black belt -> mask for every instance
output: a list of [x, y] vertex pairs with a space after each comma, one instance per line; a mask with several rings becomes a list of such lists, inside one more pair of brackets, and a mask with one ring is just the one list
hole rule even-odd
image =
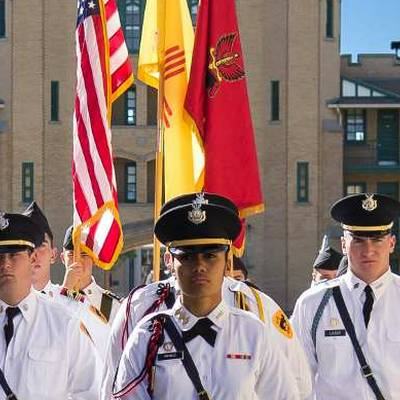
[[9, 400], [18, 400], [16, 396], [12, 391], [6, 379], [2, 370], [0, 368], [0, 384], [3, 390], [6, 395], [6, 399]]
[[361, 367], [361, 372], [374, 394], [377, 400], [385, 400], [385, 399], [376, 381], [372, 371], [366, 360], [364, 354], [358, 341], [354, 327], [347, 309], [339, 286], [337, 286], [332, 289], [335, 302], [344, 325], [347, 332], [351, 340], [354, 349]]

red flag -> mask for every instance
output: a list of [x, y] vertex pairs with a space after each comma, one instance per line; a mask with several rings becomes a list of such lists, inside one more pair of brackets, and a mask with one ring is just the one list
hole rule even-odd
[[90, 254], [97, 265], [105, 269], [110, 269], [118, 257], [123, 245], [122, 229], [118, 211], [117, 190], [112, 155], [110, 120], [112, 102], [133, 83], [132, 69], [121, 26], [115, 0], [79, 0], [76, 34], [77, 78], [74, 117], [73, 122], [73, 153], [72, 172], [74, 199], [74, 247]]
[[[234, 0], [202, 0], [199, 7], [190, 79], [185, 104], [185, 108], [194, 120], [202, 140], [205, 155], [204, 190], [224, 195], [234, 201], [239, 209], [241, 218], [264, 210], [262, 192], [259, 177], [258, 164], [248, 98], [244, 64], [236, 15]], [[244, 231], [234, 245], [242, 253], [244, 242]]]

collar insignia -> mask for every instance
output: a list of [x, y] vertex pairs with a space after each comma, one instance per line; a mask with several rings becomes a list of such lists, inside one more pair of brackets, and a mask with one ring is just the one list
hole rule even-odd
[[204, 199], [204, 193], [201, 193], [196, 195], [196, 199], [192, 201], [192, 211], [188, 211], [188, 217], [189, 221], [196, 225], [203, 223], [206, 219], [206, 211], [201, 209], [202, 205], [204, 204], [208, 204], [208, 200]]
[[372, 197], [375, 195], [371, 194], [366, 194], [366, 199], [362, 201], [362, 208], [367, 211], [370, 212], [376, 209], [378, 205], [376, 200]]
[[182, 325], [186, 325], [189, 321], [189, 315], [188, 317], [182, 308], [180, 308], [175, 311], [175, 315], [182, 324]]
[[5, 214], [1, 212], [0, 213], [0, 230], [2, 230], [6, 229], [9, 225], [9, 220], [3, 216], [5, 215]]

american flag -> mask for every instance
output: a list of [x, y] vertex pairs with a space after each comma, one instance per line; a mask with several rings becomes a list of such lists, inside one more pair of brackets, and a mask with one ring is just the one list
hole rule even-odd
[[78, 0], [77, 7], [76, 49], [77, 61], [77, 78], [75, 104], [73, 123], [73, 155], [72, 170], [74, 201], [74, 245], [92, 256], [97, 265], [105, 269], [110, 269], [118, 257], [123, 245], [122, 229], [118, 211], [118, 200], [112, 153], [110, 124], [112, 102], [133, 84], [132, 70], [115, 0]]

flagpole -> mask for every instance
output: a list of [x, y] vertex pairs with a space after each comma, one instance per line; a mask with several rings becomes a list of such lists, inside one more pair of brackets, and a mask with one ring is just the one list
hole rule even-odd
[[[162, 115], [163, 115], [164, 97], [164, 79], [163, 75], [164, 71], [164, 44], [159, 40], [157, 44], [158, 49], [159, 69], [158, 105], [157, 110], [157, 141], [155, 181], [155, 193], [154, 216], [154, 223], [156, 222], [160, 214], [162, 204], [163, 190], [164, 158], [164, 125]], [[153, 282], [160, 280], [160, 243], [154, 234], [153, 239]], [[157, 1], [157, 15], [158, 37], [164, 39], [165, 21], [165, 1]]]

